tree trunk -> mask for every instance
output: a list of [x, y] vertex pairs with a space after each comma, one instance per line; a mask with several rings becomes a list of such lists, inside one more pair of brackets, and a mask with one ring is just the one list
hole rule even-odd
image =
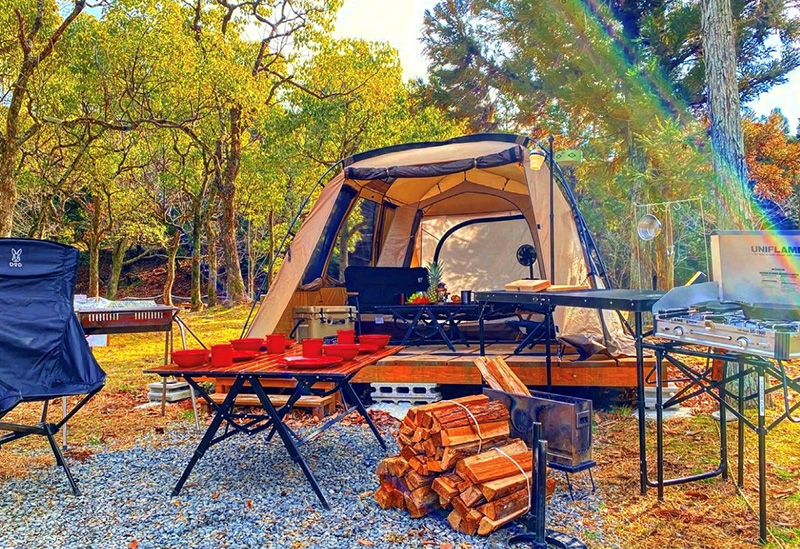
[[714, 172], [722, 185], [721, 192], [716, 193], [721, 201], [724, 214], [719, 216], [721, 228], [753, 228], [753, 218], [746, 166], [736, 67], [736, 49], [730, 0], [701, 0], [701, 26], [710, 119], [710, 135], [713, 151], [712, 155]]
[[207, 223], [207, 244], [209, 272], [208, 276], [207, 303], [210, 308], [218, 304], [217, 286], [218, 274], [218, 259], [216, 233], [213, 226], [213, 221], [209, 219]]
[[662, 220], [662, 231], [660, 235], [654, 239], [653, 244], [655, 247], [656, 269], [658, 285], [658, 289], [668, 291], [674, 287], [674, 254], [673, 237], [672, 233], [673, 229], [670, 212], [666, 211]]
[[164, 305], [173, 306], [172, 297], [172, 289], [174, 284], [176, 272], [176, 259], [180, 246], [181, 232], [174, 228], [174, 233], [167, 247], [168, 256], [166, 268], [167, 269], [165, 282], [162, 296]]
[[202, 309], [201, 274], [201, 248], [202, 226], [202, 218], [199, 205], [196, 205], [193, 215], [192, 244], [191, 283], [190, 298], [191, 296], [191, 311], [198, 311]]
[[118, 291], [119, 281], [124, 263], [124, 257], [128, 248], [128, 242], [127, 238], [122, 238], [113, 243], [112, 249], [112, 260], [110, 277], [108, 283], [106, 293], [106, 298], [110, 300], [116, 299]]
[[13, 224], [13, 215], [17, 200], [17, 193], [13, 175], [17, 150], [9, 151], [9, 145], [0, 142], [0, 237], [10, 237]]
[[90, 205], [91, 218], [90, 225], [88, 249], [89, 247], [89, 276], [88, 297], [99, 297], [99, 260], [100, 246], [102, 239], [102, 230], [101, 226], [102, 220], [101, 206], [99, 202], [99, 196], [96, 195]]
[[248, 275], [247, 278], [247, 292], [249, 296], [254, 296], [254, 262], [255, 264], [252, 243], [253, 236], [252, 233], [252, 222], [248, 219], [248, 224], [246, 248], [246, 252], [248, 261], [247, 270]]
[[270, 208], [268, 220], [269, 239], [268, 250], [268, 259], [267, 268], [269, 268], [267, 286], [271, 285], [273, 275], [271, 266], [272, 267], [275, 257], [275, 244], [276, 244], [274, 232], [275, 228], [275, 215], [274, 208]]
[[225, 167], [217, 181], [222, 209], [222, 217], [220, 221], [220, 240], [222, 247], [224, 266], [225, 264], [227, 295], [229, 300], [234, 303], [246, 303], [250, 300], [246, 292], [242, 275], [236, 237], [237, 231], [237, 224], [235, 202], [236, 180], [240, 166], [242, 150], [241, 141], [242, 130], [241, 125], [241, 109], [237, 107], [229, 110], [230, 139], [225, 156]]

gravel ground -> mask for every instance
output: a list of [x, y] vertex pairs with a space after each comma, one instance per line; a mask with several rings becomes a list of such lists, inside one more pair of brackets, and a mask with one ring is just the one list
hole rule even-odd
[[[450, 530], [443, 511], [415, 520], [399, 510], [382, 511], [371, 496], [377, 487], [374, 472], [377, 464], [385, 455], [366, 427], [338, 425], [319, 439], [305, 446], [302, 450], [329, 499], [332, 511], [324, 511], [303, 475], [277, 440], [266, 442], [264, 433], [252, 438], [236, 436], [210, 449], [193, 471], [180, 497], [173, 498], [169, 495], [200, 438], [195, 432], [178, 428], [166, 434], [146, 438], [131, 450], [98, 453], [82, 463], [67, 458], [84, 495], [73, 498], [61, 469], [54, 466], [36, 470], [26, 477], [0, 483], [0, 548], [62, 547], [67, 548], [197, 548], [248, 547], [271, 548], [434, 547], [449, 543], [455, 548], [505, 547], [508, 536], [521, 530], [516, 523], [485, 538], [464, 536]], [[548, 527], [571, 531], [590, 515], [592, 521], [589, 536], [599, 547], [614, 547], [610, 540], [604, 540], [598, 510], [602, 508], [601, 496], [584, 493], [581, 501], [573, 502], [558, 490], [548, 506]]]

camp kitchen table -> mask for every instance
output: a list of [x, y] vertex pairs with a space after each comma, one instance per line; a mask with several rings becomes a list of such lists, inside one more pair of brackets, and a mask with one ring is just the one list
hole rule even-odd
[[[367, 312], [377, 314], [390, 315], [405, 326], [406, 330], [400, 344], [402, 346], [407, 346], [412, 336], [417, 334], [423, 342], [437, 334], [452, 352], [456, 351], [452, 342], [462, 342], [468, 345], [467, 338], [457, 325], [464, 320], [476, 320], [481, 310], [480, 304], [475, 303], [467, 304], [445, 303], [428, 303], [426, 304], [378, 305], [370, 306]], [[429, 330], [428, 334], [422, 330]]]
[[[492, 303], [511, 303], [541, 306], [545, 317], [545, 326], [552, 326], [552, 312], [558, 306], [634, 312], [634, 336], [636, 344], [637, 383], [640, 472], [640, 490], [642, 495], [646, 494], [647, 482], [645, 435], [645, 400], [644, 396], [645, 382], [643, 347], [643, 339], [652, 332], [645, 333], [643, 323], [643, 314], [652, 312], [652, 307], [665, 293], [660, 291], [624, 289], [596, 289], [588, 290], [553, 292], [530, 292], [486, 291], [475, 293], [475, 299], [484, 307]], [[550, 330], [546, 330], [546, 363], [548, 391], [551, 391], [551, 367]], [[481, 355], [485, 355], [483, 316], [481, 313], [480, 322], [480, 335]]]
[[[205, 434], [172, 492], [173, 497], [178, 495], [195, 465], [209, 448], [238, 433], [253, 435], [270, 428], [269, 440], [277, 433], [290, 456], [300, 467], [325, 508], [330, 509], [324, 494], [299, 449], [304, 444], [312, 440], [353, 411], [358, 410], [385, 451], [386, 445], [350, 382], [355, 375], [365, 367], [400, 351], [403, 347], [393, 346], [369, 354], [359, 355], [354, 359], [331, 366], [312, 369], [296, 369], [280, 363], [280, 358], [286, 355], [265, 355], [248, 361], [235, 363], [231, 366], [217, 367], [207, 364], [189, 368], [173, 365], [147, 369], [143, 373], [183, 377], [208, 404], [215, 414]], [[312, 394], [326, 396], [340, 391], [353, 405], [339, 416], [330, 419], [313, 432], [301, 438], [282, 421], [301, 396]], [[296, 385], [286, 404], [278, 408], [273, 405], [261, 384], [261, 379], [292, 379], [296, 381]], [[235, 379], [229, 392], [221, 405], [214, 402], [200, 384], [201, 378], [217, 378], [221, 377]], [[246, 413], [234, 412], [235, 399], [246, 386], [250, 386], [261, 404], [262, 412]], [[334, 388], [326, 391], [313, 390], [313, 385], [323, 382], [334, 383]], [[300, 346], [295, 346], [287, 355], [300, 355]], [[227, 426], [222, 434], [216, 434], [224, 421]]]

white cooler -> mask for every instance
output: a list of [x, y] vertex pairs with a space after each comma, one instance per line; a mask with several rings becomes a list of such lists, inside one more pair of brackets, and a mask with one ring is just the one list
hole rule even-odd
[[304, 306], [292, 308], [292, 313], [295, 327], [295, 336], [298, 341], [308, 338], [319, 338], [336, 336], [337, 330], [355, 330], [356, 316], [356, 308], [351, 306]]

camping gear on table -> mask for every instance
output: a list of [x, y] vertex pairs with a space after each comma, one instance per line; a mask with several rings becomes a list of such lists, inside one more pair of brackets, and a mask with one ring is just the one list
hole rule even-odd
[[356, 308], [349, 306], [304, 306], [292, 308], [292, 316], [294, 320], [294, 328], [288, 337], [295, 337], [299, 341], [309, 338], [323, 338], [337, 335], [337, 330], [346, 330], [355, 328]]
[[[21, 239], [0, 239], [0, 308], [4, 316], [0, 339], [0, 419], [22, 402], [43, 402], [42, 421], [32, 426], [0, 421], [0, 430], [9, 432], [0, 437], [0, 446], [30, 435], [46, 436], [58, 464], [64, 469], [74, 494], [79, 495], [80, 491], [53, 436], [104, 386], [106, 376], [92, 355], [79, 321], [73, 310], [73, 296], [76, 279], [79, 254], [77, 249], [48, 241]], [[46, 421], [48, 402], [53, 398], [85, 395], [58, 423], [51, 423]]]
[[232, 345], [228, 344], [211, 345], [211, 364], [214, 366], [230, 366], [233, 362], [234, 350]]
[[[296, 292], [310, 292], [352, 284], [347, 273], [354, 267], [412, 269], [431, 261], [444, 266], [449, 287], [483, 291], [496, 288], [501, 282], [529, 277], [530, 269], [514, 260], [521, 244], [530, 244], [544, 252], [535, 267], [539, 276], [559, 285], [584, 285], [599, 288], [608, 287], [603, 265], [566, 179], [553, 162], [531, 162], [532, 157], [552, 159], [552, 153], [527, 137], [508, 134], [476, 134], [441, 142], [411, 143], [364, 152], [345, 159], [332, 168], [334, 176], [327, 182], [297, 232], [288, 231], [292, 240], [275, 255], [284, 258], [268, 292], [258, 302], [258, 313], [246, 322], [243, 331], [253, 338], [272, 332], [281, 322]], [[614, 355], [625, 349], [623, 326], [616, 313], [561, 308], [553, 314], [559, 337], [586, 333], [596, 335]], [[349, 216], [359, 216], [358, 230], [350, 235], [351, 246], [339, 247], [343, 231], [352, 229]], [[385, 293], [390, 305], [399, 303], [394, 291]], [[325, 299], [339, 299], [340, 293], [331, 292]]]

